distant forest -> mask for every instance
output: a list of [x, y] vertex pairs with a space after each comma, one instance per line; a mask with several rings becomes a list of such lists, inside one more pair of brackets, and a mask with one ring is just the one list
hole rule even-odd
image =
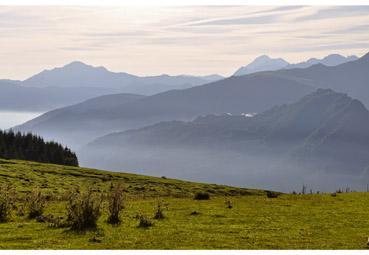
[[45, 142], [41, 137], [30, 134], [23, 134], [19, 132], [16, 133], [12, 131], [4, 131], [0, 130], [0, 158], [11, 159], [27, 160], [48, 163], [67, 165], [74, 166], [78, 166], [78, 160], [76, 154], [69, 149], [56, 142]]

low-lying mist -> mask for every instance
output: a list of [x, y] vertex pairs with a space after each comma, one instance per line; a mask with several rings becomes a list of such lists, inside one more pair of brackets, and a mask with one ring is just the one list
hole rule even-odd
[[[254, 155], [226, 150], [197, 148], [176, 148], [140, 147], [128, 145], [124, 147], [85, 149], [79, 152], [79, 158], [82, 166], [128, 172], [154, 176], [165, 176], [169, 178], [176, 178], [200, 182], [216, 183], [243, 187], [275, 190], [284, 192], [301, 191], [303, 185], [307, 186], [307, 191], [333, 192], [339, 189], [366, 190], [369, 175], [363, 173], [356, 175], [348, 173], [328, 172], [321, 168], [304, 167], [301, 163], [291, 160], [287, 160], [279, 154], [267, 154]], [[314, 162], [314, 165], [324, 165], [324, 163]]]
[[14, 111], [0, 111], [0, 129], [5, 130], [17, 125], [21, 124], [38, 116], [42, 114], [42, 112], [34, 112]]

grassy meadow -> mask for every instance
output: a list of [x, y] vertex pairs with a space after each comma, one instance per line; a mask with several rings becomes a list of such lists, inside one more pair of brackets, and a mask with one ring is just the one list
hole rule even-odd
[[[369, 232], [369, 193], [340, 193], [335, 196], [328, 194], [299, 195], [282, 194], [275, 198], [268, 198], [265, 191], [231, 187], [219, 185], [195, 183], [170, 179], [73, 167], [12, 160], [0, 160], [0, 185], [16, 188], [19, 201], [8, 222], [0, 223], [0, 249], [366, 249]], [[116, 226], [107, 223], [107, 202], [102, 203], [102, 214], [99, 218], [97, 230], [87, 231], [82, 233], [73, 231], [66, 227], [52, 227], [49, 223], [27, 218], [17, 212], [22, 205], [27, 203], [27, 197], [31, 191], [37, 189], [47, 198], [43, 215], [66, 216], [66, 194], [72, 190], [92, 188], [95, 193], [107, 193], [112, 183], [124, 183], [125, 207], [121, 214], [121, 224]], [[144, 228], [138, 227], [137, 214], [145, 214], [154, 225]], [[153, 219], [158, 203], [162, 206], [165, 218], [160, 220]], [[211, 195], [209, 200], [193, 200], [194, 195], [199, 192], [205, 192]]]

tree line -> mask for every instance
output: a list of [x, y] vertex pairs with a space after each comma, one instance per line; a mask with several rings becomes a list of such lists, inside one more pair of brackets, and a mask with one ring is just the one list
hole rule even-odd
[[52, 141], [48, 142], [45, 142], [42, 137], [31, 134], [32, 133], [23, 134], [19, 132], [8, 131], [4, 131], [0, 130], [0, 157], [7, 159], [14, 159], [35, 161], [45, 163], [61, 164], [64, 165], [78, 166], [78, 160], [76, 154], [69, 149], [70, 148], [65, 147], [58, 143]]

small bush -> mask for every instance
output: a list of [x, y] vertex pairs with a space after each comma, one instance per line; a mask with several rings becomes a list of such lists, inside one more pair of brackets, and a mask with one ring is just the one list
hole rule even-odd
[[337, 193], [335, 192], [333, 193], [331, 193], [332, 198], [333, 197], [336, 197], [337, 195]]
[[118, 224], [121, 222], [120, 217], [120, 213], [123, 208], [124, 210], [124, 199], [123, 188], [121, 184], [119, 184], [115, 187], [111, 187], [111, 192], [109, 196], [108, 195], [109, 211], [109, 216], [107, 222], [111, 224]]
[[97, 225], [97, 221], [101, 214], [101, 197], [99, 198], [93, 194], [91, 190], [87, 192], [83, 193], [78, 193], [76, 192], [70, 195], [67, 206], [67, 220], [68, 224], [72, 230], [79, 231], [91, 230], [96, 229]]
[[102, 239], [105, 235], [103, 229], [98, 229], [95, 233], [95, 234], [91, 239], [90, 237], [89, 242], [96, 243], [101, 243], [102, 241]]
[[45, 200], [40, 191], [34, 189], [28, 198], [28, 217], [29, 219], [33, 219], [38, 217], [42, 215], [44, 210], [45, 204]]
[[208, 193], [204, 192], [199, 192], [195, 194], [194, 199], [197, 200], [208, 200], [210, 199], [210, 195]]
[[140, 214], [138, 215], [139, 223], [138, 227], [141, 228], [145, 228], [153, 226], [153, 224], [146, 215], [142, 214]]
[[194, 216], [195, 215], [199, 215], [200, 213], [196, 211], [193, 211], [189, 214]]
[[230, 200], [226, 200], [225, 202], [226, 206], [228, 209], [232, 209], [233, 207], [233, 205], [231, 201]]
[[48, 219], [44, 222], [48, 222], [50, 228], [65, 228], [70, 227], [70, 223], [61, 216], [57, 217], [51, 216], [53, 217], [46, 218]]
[[156, 211], [154, 215], [154, 219], [159, 219], [157, 220], [164, 219], [165, 217], [165, 216], [163, 212], [162, 205], [161, 203], [158, 203]]
[[50, 214], [46, 215], [43, 215], [36, 217], [36, 221], [39, 222], [43, 223], [48, 222], [50, 223], [54, 221], [54, 216]]
[[24, 204], [21, 204], [17, 206], [17, 210], [16, 215], [19, 216], [24, 216], [25, 214], [25, 208]]
[[280, 195], [278, 193], [271, 191], [266, 191], [266, 194], [268, 198], [276, 198]]
[[0, 187], [0, 222], [7, 222], [9, 219], [11, 215], [12, 210], [14, 206], [15, 200], [15, 192], [11, 192], [14, 190], [7, 188], [9, 187]]
[[97, 243], [101, 243], [102, 242], [101, 238], [97, 237], [98, 236], [94, 236], [88, 240], [90, 241], [88, 242]]

